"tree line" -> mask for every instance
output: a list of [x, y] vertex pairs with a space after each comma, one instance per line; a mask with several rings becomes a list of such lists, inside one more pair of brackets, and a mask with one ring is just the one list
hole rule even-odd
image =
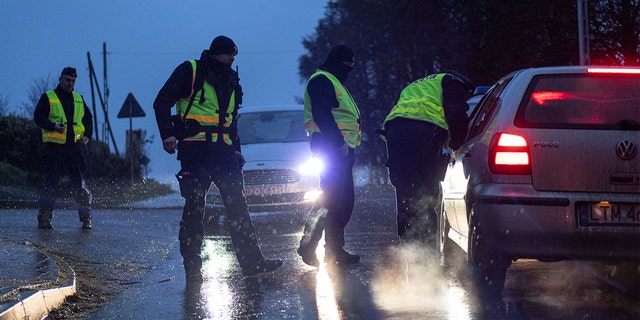
[[[381, 173], [376, 179], [384, 181], [385, 170], [380, 167], [387, 158], [384, 143], [375, 133], [393, 105], [403, 87], [409, 83], [428, 74], [453, 69], [466, 75], [477, 85], [490, 85], [509, 72], [528, 67], [580, 64], [578, 45], [578, 14], [577, 1], [533, 0], [337, 0], [328, 2], [324, 17], [319, 21], [314, 33], [302, 39], [307, 53], [299, 58], [299, 74], [302, 82], [307, 80], [335, 44], [344, 43], [352, 47], [356, 55], [354, 69], [346, 83], [361, 111], [363, 119], [363, 145], [358, 154], [357, 162], [373, 167], [373, 173]], [[640, 66], [640, 0], [593, 0], [587, 3], [590, 59], [590, 65], [619, 65]]]

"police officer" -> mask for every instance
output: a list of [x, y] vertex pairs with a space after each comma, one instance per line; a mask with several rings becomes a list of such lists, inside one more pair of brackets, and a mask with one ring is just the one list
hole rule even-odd
[[[186, 61], [176, 68], [159, 92], [154, 103], [155, 115], [165, 151], [172, 155], [177, 150], [181, 168], [177, 176], [181, 193], [185, 201], [179, 232], [180, 250], [188, 281], [202, 282], [201, 268], [202, 264], [201, 254], [205, 198], [212, 183], [216, 184], [222, 196], [226, 213], [225, 221], [230, 234], [236, 256], [243, 274], [248, 275], [274, 271], [282, 265], [282, 261], [265, 259], [258, 245], [254, 227], [250, 218], [243, 190], [242, 166], [245, 162], [241, 152], [237, 129], [238, 109], [242, 99], [242, 91], [237, 73], [230, 68], [238, 51], [234, 42], [225, 35], [214, 38], [208, 50], [203, 51], [199, 60]], [[171, 117], [171, 109], [175, 103], [178, 117]]]
[[382, 127], [386, 140], [388, 159], [386, 163], [392, 183], [396, 188], [398, 234], [403, 242], [419, 241], [428, 248], [435, 249], [435, 241], [437, 233], [437, 214], [435, 210], [439, 195], [439, 183], [444, 177], [444, 172], [449, 161], [449, 153], [443, 151], [459, 148], [466, 135], [468, 122], [466, 96], [473, 88], [471, 81], [466, 77], [453, 70], [442, 73], [429, 75], [413, 82], [402, 90], [396, 104], [385, 119]]
[[325, 61], [308, 80], [304, 96], [305, 129], [310, 139], [310, 147], [314, 155], [324, 160], [325, 166], [324, 171], [320, 175], [323, 194], [314, 204], [305, 224], [304, 232], [297, 251], [305, 263], [312, 266], [318, 266], [319, 262], [315, 252], [323, 231], [325, 232], [325, 262], [348, 264], [359, 262], [360, 257], [346, 251], [343, 247], [345, 243], [344, 230], [351, 217], [355, 196], [352, 170], [354, 162], [354, 149], [361, 143], [360, 112], [349, 92], [343, 85], [349, 73], [353, 70], [354, 58], [353, 52], [348, 46], [341, 44], [333, 47]]
[[63, 168], [67, 169], [72, 185], [78, 207], [79, 218], [83, 229], [91, 229], [91, 194], [85, 183], [86, 166], [85, 159], [86, 146], [92, 133], [92, 115], [82, 96], [74, 91], [75, 82], [77, 77], [76, 68], [67, 67], [62, 70], [57, 87], [42, 94], [34, 111], [34, 121], [41, 129], [45, 152], [44, 159], [48, 173], [44, 180], [40, 197], [40, 207], [38, 215], [38, 229], [54, 229], [51, 223], [55, 202], [56, 186], [63, 172]]

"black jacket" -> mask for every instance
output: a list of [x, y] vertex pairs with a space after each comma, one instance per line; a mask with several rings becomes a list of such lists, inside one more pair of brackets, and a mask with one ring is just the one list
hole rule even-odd
[[[51, 131], [55, 130], [55, 124], [50, 121], [49, 118], [50, 110], [49, 99], [46, 93], [43, 92], [34, 111], [34, 120], [37, 126], [43, 129]], [[60, 101], [63, 107], [67, 120], [72, 121], [74, 113], [74, 106], [73, 93], [69, 93], [65, 91], [58, 85], [54, 90]], [[82, 122], [85, 128], [85, 132], [84, 136], [91, 138], [93, 131], [93, 121], [91, 113], [85, 101], [84, 106], [84, 115]], [[69, 126], [67, 132], [67, 143], [74, 143], [74, 138], [75, 134], [72, 126]]]
[[[204, 50], [197, 61], [196, 84], [196, 91], [202, 88], [197, 84], [204, 80], [215, 88], [220, 107], [227, 106], [231, 97], [231, 93], [235, 90], [235, 97], [236, 105], [231, 126], [231, 132], [237, 132], [237, 111], [242, 101], [242, 89], [239, 83], [238, 74], [228, 66], [210, 58], [208, 50]], [[191, 93], [192, 79], [192, 67], [190, 61], [185, 61], [175, 69], [158, 93], [153, 105], [157, 123], [162, 140], [174, 135], [171, 119], [172, 109], [177, 101], [189, 97]], [[204, 159], [225, 161], [235, 157], [235, 151], [240, 151], [240, 141], [237, 134], [233, 134], [233, 145], [228, 147], [220, 138], [217, 143], [184, 141], [179, 141], [178, 160], [184, 160], [199, 161]], [[204, 79], [200, 79], [202, 75]]]
[[448, 75], [443, 78], [441, 83], [443, 99], [443, 107], [446, 119], [449, 129], [450, 140], [449, 143], [450, 147], [455, 150], [463, 143], [467, 133], [467, 129], [469, 120], [466, 112], [469, 108], [466, 99], [467, 86], [462, 82], [459, 81]]

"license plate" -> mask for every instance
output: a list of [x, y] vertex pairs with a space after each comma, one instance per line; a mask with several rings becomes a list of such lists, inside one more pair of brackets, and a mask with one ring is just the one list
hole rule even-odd
[[255, 186], [245, 187], [244, 192], [246, 196], [262, 196], [282, 194], [286, 193], [287, 189], [287, 185], [268, 185], [264, 186]]
[[640, 204], [617, 203], [601, 202], [599, 203], [586, 204], [580, 206], [580, 221], [581, 225], [591, 226], [596, 225], [631, 225], [640, 226]]

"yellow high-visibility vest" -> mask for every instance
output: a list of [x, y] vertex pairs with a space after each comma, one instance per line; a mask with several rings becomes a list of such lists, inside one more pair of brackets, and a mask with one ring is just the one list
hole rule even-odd
[[[42, 142], [51, 142], [61, 144], [66, 143], [67, 135], [67, 125], [69, 125], [62, 105], [59, 98], [54, 90], [50, 90], [45, 92], [49, 100], [50, 111], [48, 119], [55, 124], [64, 124], [65, 128], [62, 133], [52, 130], [53, 131], [42, 129]], [[84, 136], [85, 128], [82, 122], [84, 115], [84, 102], [82, 97], [79, 93], [73, 92], [74, 108], [73, 120], [72, 124], [74, 132], [74, 143]]]
[[[339, 104], [338, 108], [334, 108], [331, 110], [337, 125], [341, 132], [345, 142], [350, 148], [355, 148], [361, 144], [362, 134], [360, 126], [360, 112], [355, 102], [347, 90], [335, 76], [330, 73], [323, 70], [317, 70], [314, 74], [310, 76], [309, 81], [320, 75], [324, 75], [330, 80], [334, 87], [337, 100]], [[311, 109], [312, 107], [311, 100], [308, 93], [307, 88], [305, 88], [304, 101], [304, 111], [305, 131], [309, 137], [315, 132], [322, 132], [314, 121]]]
[[[192, 95], [196, 95], [194, 99], [190, 110], [186, 117], [188, 119], [192, 119], [197, 120], [201, 127], [211, 129], [211, 136], [212, 142], [217, 142], [219, 134], [216, 127], [221, 126], [228, 129], [231, 125], [233, 118], [233, 113], [235, 109], [235, 88], [232, 92], [229, 104], [226, 108], [226, 116], [223, 120], [219, 118], [219, 112], [220, 108], [216, 92], [214, 87], [205, 81], [203, 84], [204, 92], [204, 102], [200, 103], [203, 90], [193, 91], [198, 88], [194, 88], [197, 70], [197, 65], [195, 60], [190, 60], [193, 72], [192, 75], [192, 89], [191, 94], [188, 98], [181, 99], [176, 103], [176, 107], [181, 117], [185, 113]], [[186, 137], [181, 141], [206, 141], [206, 135], [205, 130], [192, 136]], [[228, 130], [223, 130], [223, 140], [228, 145], [232, 145], [232, 140]]]
[[448, 125], [446, 121], [443, 106], [443, 99], [441, 82], [446, 73], [434, 74], [417, 80], [410, 84], [402, 90], [399, 99], [386, 118], [382, 126], [383, 130], [388, 121], [399, 117], [404, 118], [430, 122], [448, 130]]

